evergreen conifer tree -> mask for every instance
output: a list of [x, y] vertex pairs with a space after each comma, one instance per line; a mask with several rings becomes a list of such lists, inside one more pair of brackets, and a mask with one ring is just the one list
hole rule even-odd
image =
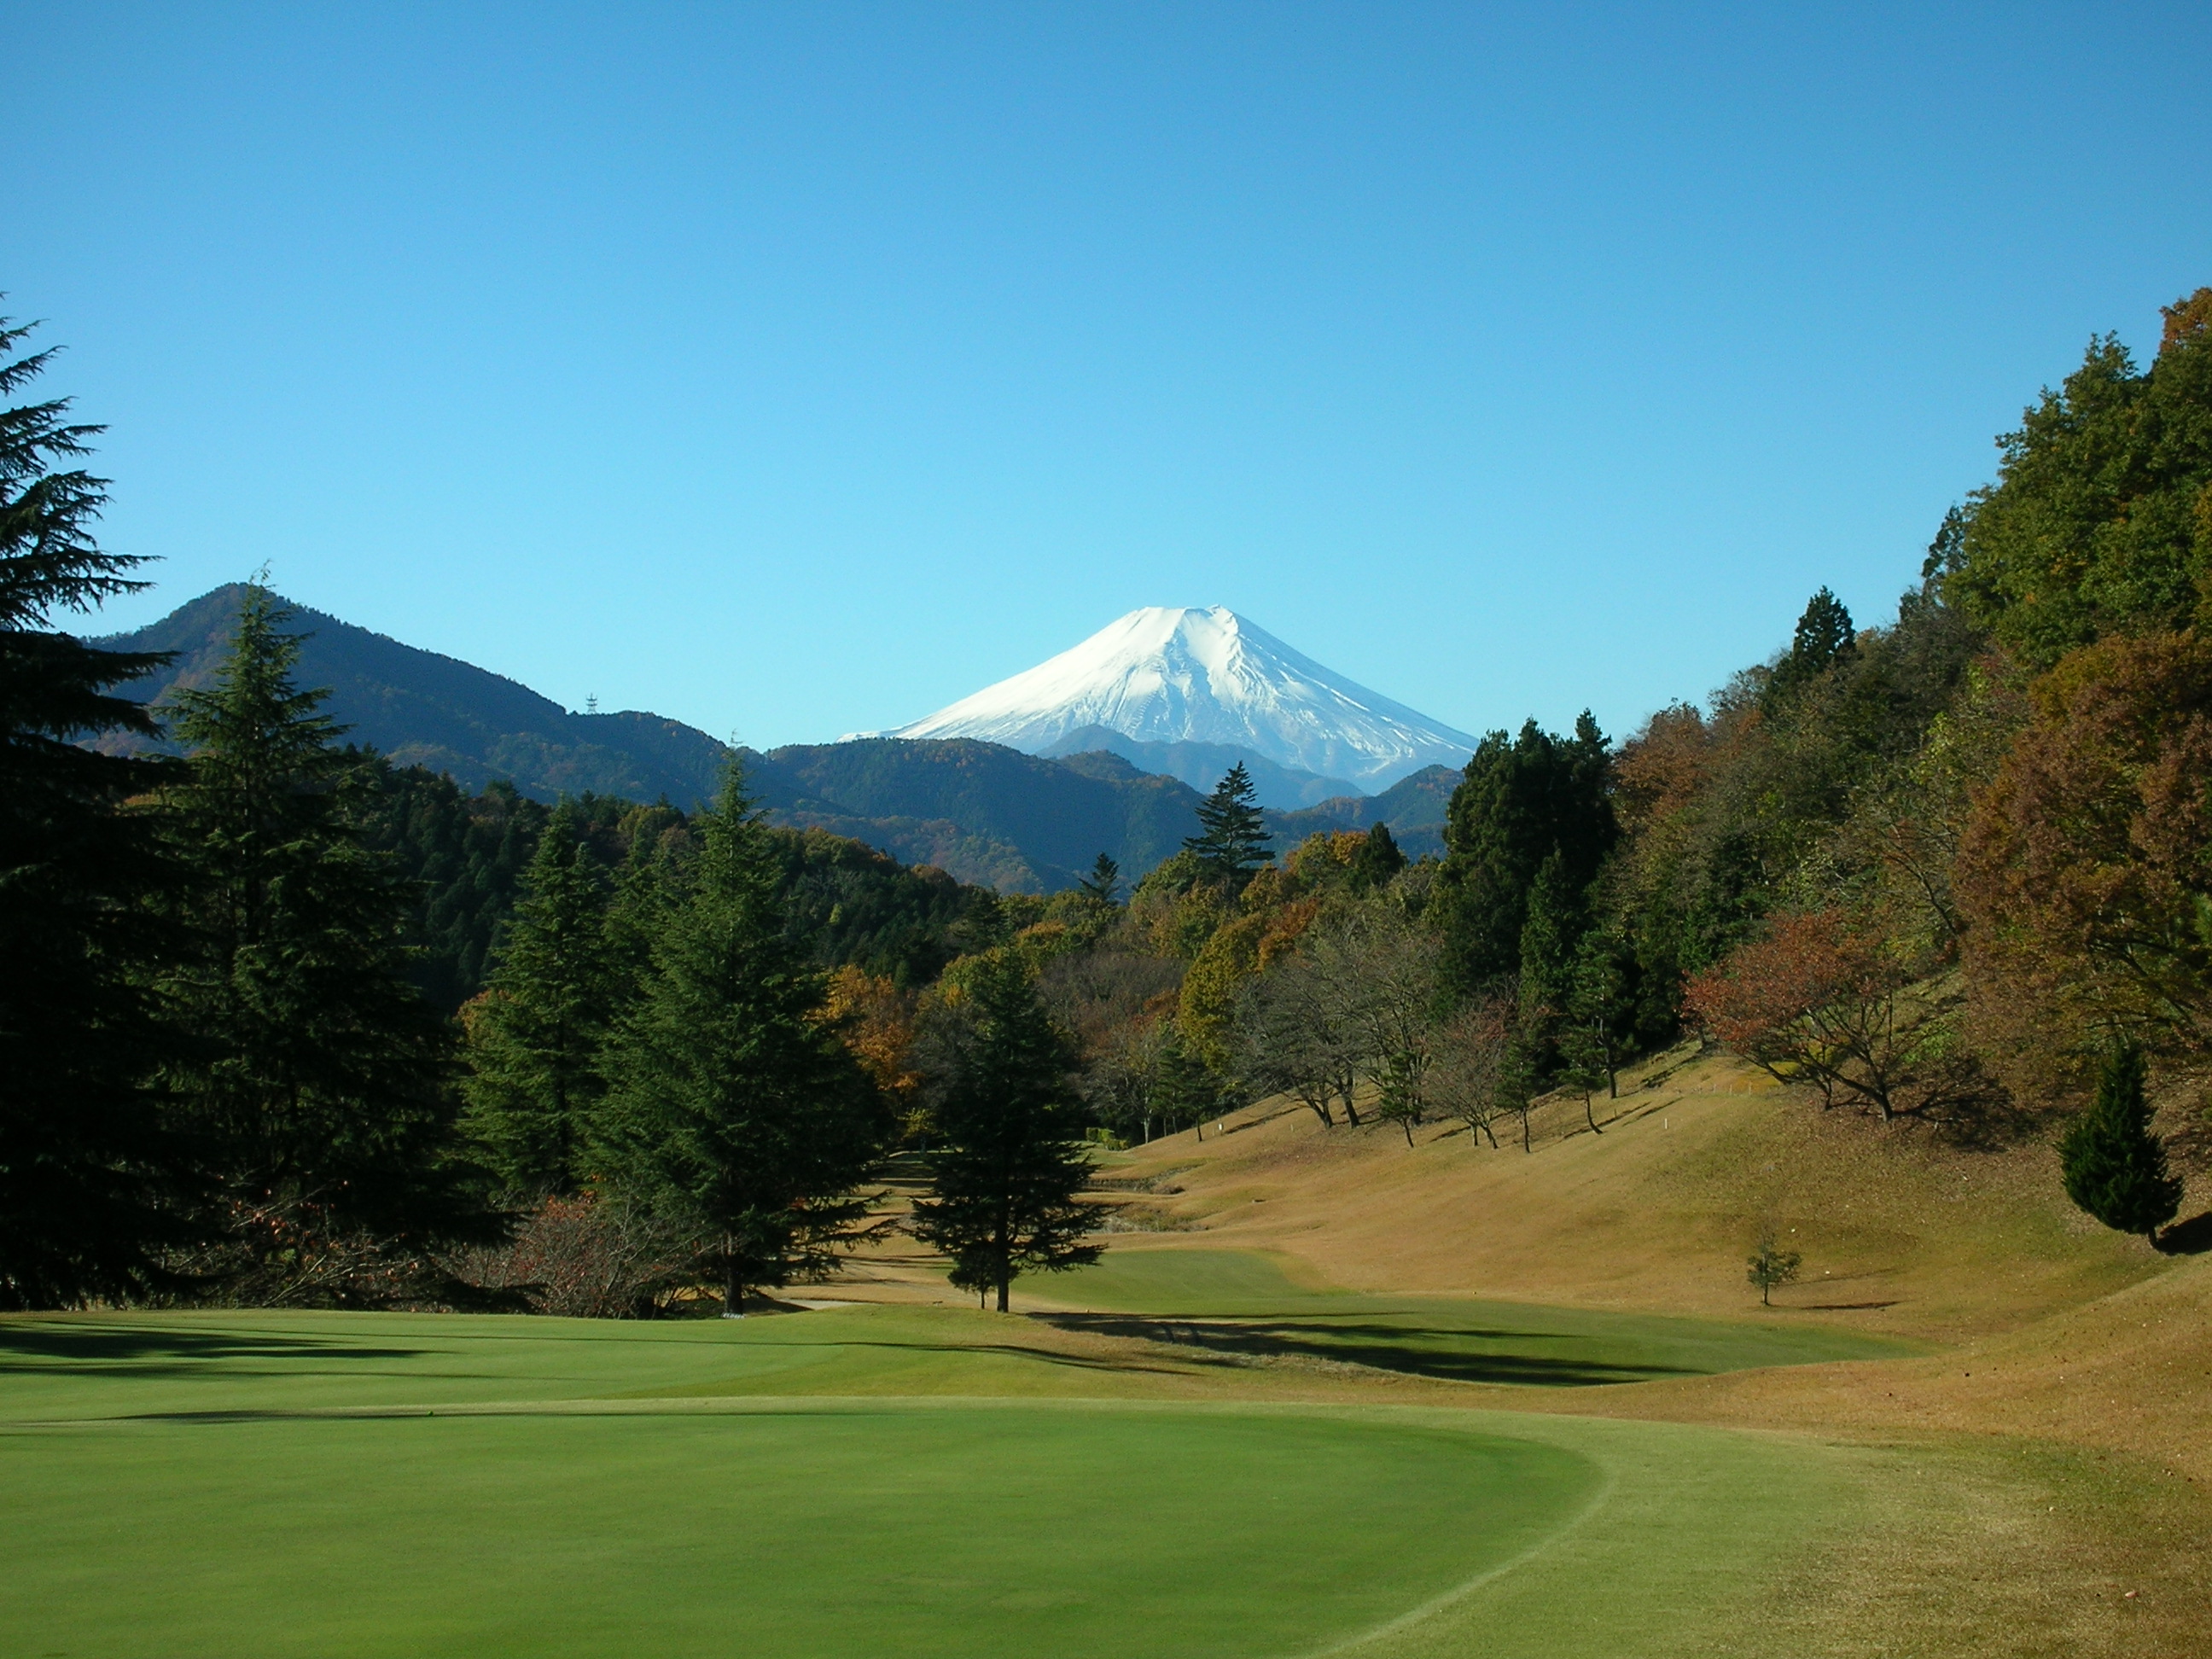
[[1407, 861], [1386, 822], [1378, 822], [1370, 827], [1349, 867], [1351, 884], [1355, 891], [1363, 892], [1385, 887], [1407, 867]]
[[[0, 408], [0, 1309], [51, 1307], [132, 1293], [158, 1282], [154, 1250], [180, 1236], [168, 1180], [174, 1162], [149, 1082], [171, 1047], [143, 987], [149, 965], [167, 943], [143, 902], [174, 884], [149, 815], [125, 805], [167, 774], [163, 764], [98, 753], [79, 743], [110, 732], [152, 737], [156, 728], [143, 706], [112, 695], [114, 686], [158, 666], [166, 657], [102, 651], [51, 626], [57, 613], [82, 612], [143, 585], [125, 574], [141, 560], [102, 550], [92, 532], [105, 498], [105, 482], [71, 465], [100, 428], [70, 422], [66, 398]], [[28, 331], [0, 319], [0, 399], [39, 376], [52, 353], [17, 355]]]
[[2112, 1230], [2152, 1237], [2178, 1212], [2183, 1183], [2170, 1175], [2165, 1147], [2150, 1129], [2150, 1109], [2146, 1096], [2147, 1065], [2142, 1049], [2130, 1043], [2116, 1050], [2104, 1066], [2093, 1106], [2069, 1128], [2060, 1146], [2063, 1182], [2069, 1196], [2081, 1208]]
[[829, 982], [786, 932], [778, 858], [733, 763], [718, 807], [695, 822], [702, 840], [686, 891], [665, 919], [635, 1006], [617, 1021], [607, 1053], [608, 1091], [594, 1134], [596, 1167], [621, 1195], [690, 1233], [700, 1264], [720, 1285], [726, 1316], [741, 1316], [747, 1286], [778, 1286], [827, 1271], [863, 1225], [870, 1199], [859, 1190], [877, 1169], [893, 1128], [891, 1107], [824, 1016]]
[[1479, 745], [1449, 802], [1445, 836], [1447, 848], [1431, 905], [1443, 927], [1449, 975], [1463, 994], [1508, 980], [1521, 969], [1532, 899], [1547, 861], [1558, 860], [1550, 879], [1556, 907], [1578, 908], [1620, 834], [1611, 799], [1612, 764], [1608, 741], [1585, 710], [1570, 738], [1559, 738], [1528, 720], [1516, 737], [1493, 731]]
[[977, 960], [930, 1035], [929, 1085], [940, 1146], [929, 1156], [931, 1193], [915, 1205], [914, 1234], [952, 1259], [951, 1283], [980, 1294], [994, 1291], [999, 1311], [1007, 1311], [1010, 1284], [1021, 1272], [1062, 1270], [1097, 1261], [1103, 1247], [1085, 1242], [1095, 1223], [1094, 1211], [1077, 1196], [1091, 1178], [1091, 1166], [1082, 1142], [1075, 1052], [1053, 1023], [1019, 960], [1008, 951]]
[[1205, 1138], [1205, 1122], [1230, 1108], [1223, 1080], [1194, 1048], [1179, 1021], [1170, 1021], [1162, 1034], [1157, 1056], [1154, 1093], [1156, 1109], [1164, 1121], [1175, 1129], [1194, 1127], [1201, 1143]]
[[1121, 891], [1120, 866], [1109, 855], [1102, 851], [1098, 855], [1091, 874], [1079, 880], [1079, 887], [1084, 894], [1103, 904], [1114, 905], [1118, 903]]
[[499, 945], [489, 988], [467, 1010], [469, 1125], [487, 1148], [492, 1166], [513, 1191], [559, 1194], [574, 1189], [583, 1135], [604, 1091], [601, 1055], [619, 1002], [623, 978], [610, 933], [611, 880], [583, 837], [574, 811], [565, 805], [553, 813], [522, 878], [522, 895]]
[[1185, 848], [1195, 855], [1204, 880], [1238, 893], [1256, 870], [1273, 861], [1270, 838], [1256, 801], [1256, 790], [1245, 767], [1239, 762], [1226, 773], [1210, 796], [1196, 808], [1201, 833], [1183, 842]]
[[1825, 585], [1812, 597], [1794, 630], [1792, 647], [1771, 673], [1761, 697], [1762, 705], [1771, 714], [1838, 662], [1855, 656], [1856, 634], [1850, 611]]
[[1594, 1132], [1598, 1128], [1589, 1113], [1589, 1096], [1601, 1086], [1610, 1097], [1617, 1097], [1617, 1066], [1633, 1025], [1635, 1008], [1626, 968], [1631, 960], [1627, 943], [1611, 928], [1594, 925], [1584, 931], [1568, 975], [1558, 1040], [1559, 1056], [1568, 1081], [1585, 1093], [1586, 1118]]
[[362, 756], [337, 746], [341, 730], [318, 709], [325, 694], [293, 684], [299, 647], [275, 598], [257, 583], [246, 592], [231, 651], [212, 685], [178, 696], [174, 727], [192, 752], [185, 778], [167, 793], [165, 817], [191, 884], [179, 911], [193, 947], [163, 974], [160, 988], [177, 1024], [193, 1036], [197, 1051], [169, 1074], [183, 1121], [218, 1189], [228, 1245], [214, 1265], [234, 1294], [257, 1300], [358, 1300], [403, 1288], [423, 1270], [425, 1249], [445, 1241], [485, 1237], [492, 1228], [455, 1153], [456, 1104], [451, 1031], [408, 980], [404, 933], [409, 896], [384, 861], [363, 850], [360, 821], [369, 785]]

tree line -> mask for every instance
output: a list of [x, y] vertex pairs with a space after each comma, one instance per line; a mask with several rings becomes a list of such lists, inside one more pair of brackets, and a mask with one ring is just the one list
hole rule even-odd
[[[94, 535], [106, 484], [79, 465], [96, 432], [56, 398], [0, 409], [0, 1306], [204, 1301], [356, 1305], [531, 1305], [597, 1284], [595, 1311], [647, 1312], [710, 1288], [736, 1314], [747, 1292], [823, 1272], [870, 1230], [877, 1179], [906, 1127], [902, 1096], [925, 1094], [935, 1133], [915, 1225], [951, 1258], [955, 1282], [1000, 1297], [1015, 1273], [1092, 1259], [1073, 1057], [1025, 975], [977, 966], [925, 1021], [924, 1073], [886, 1074], [860, 1012], [1006, 933], [999, 899], [827, 837], [771, 831], [751, 809], [737, 769], [710, 812], [586, 799], [545, 810], [500, 789], [478, 799], [345, 744], [318, 690], [295, 684], [298, 644], [265, 587], [250, 585], [221, 671], [153, 712], [117, 692], [161, 659], [103, 649], [53, 624], [143, 584]], [[0, 324], [0, 396], [16, 392], [49, 364]], [[172, 739], [184, 756], [112, 751], [117, 738]], [[545, 1271], [514, 1283], [519, 1255]]]
[[[265, 593], [249, 602], [225, 673], [162, 711], [186, 757], [105, 752], [155, 734], [155, 715], [115, 691], [149, 665], [58, 632], [53, 620], [131, 588], [135, 562], [92, 537], [105, 486], [78, 465], [92, 434], [58, 399], [0, 411], [1, 1030], [12, 1080], [0, 1111], [0, 1296], [26, 1307], [101, 1297], [464, 1302], [496, 1296], [580, 1312], [643, 1313], [819, 1273], [884, 1218], [879, 1182], [898, 1159], [923, 1188], [908, 1222], [987, 1300], [1022, 1272], [1082, 1261], [1097, 1248], [1085, 1146], [1211, 1127], [1243, 1103], [1279, 1097], [1329, 1134], [1455, 1122], [1474, 1146], [1532, 1150], [1537, 1102], [1575, 1096], [1592, 1133], [1624, 1061], [1699, 1034], [1832, 1108], [1968, 1139], [2060, 1131], [2070, 1193], [2111, 1224], [2155, 1234], [2180, 1200], [2151, 1103], [2191, 1090], [2212, 1045], [2212, 660], [2197, 611], [2212, 571], [2212, 289], [2176, 304], [2148, 368], [2106, 337], [2001, 441], [1998, 477], [1948, 514], [1893, 619], [1863, 629], [1825, 587], [1809, 600], [1786, 648], [1615, 743], [1589, 719], [1486, 736], [1450, 799], [1443, 856], [1409, 862], [1383, 825], [1273, 847], [1241, 768], [1224, 776], [1179, 853], [1127, 876], [1104, 855], [1079, 887], [1044, 898], [969, 888], [836, 838], [763, 825], [736, 777], [711, 811], [586, 797], [547, 806], [496, 787], [477, 793], [350, 749], [292, 675], [293, 653]], [[0, 390], [13, 393], [46, 365], [9, 330]]]
[[[2203, 595], [2212, 592], [2212, 289], [2170, 306], [2157, 356], [2142, 368], [2109, 336], [2001, 439], [1998, 477], [1947, 514], [1893, 619], [1863, 629], [1826, 587], [1811, 596], [1784, 651], [1743, 670], [1704, 702], [1669, 705], [1617, 746], [1585, 715], [1565, 734], [1530, 723], [1484, 738], [1451, 799], [1443, 859], [1406, 866], [1383, 833], [1314, 837], [1277, 860], [1255, 839], [1248, 793], [1225, 779], [1191, 848], [1139, 880], [1102, 968], [1050, 973], [1094, 1035], [1093, 1109], [1126, 1133], [1210, 1121], [1230, 1102], [1281, 1095], [1310, 1109], [1320, 1127], [1455, 1119], [1487, 1146], [1506, 1129], [1528, 1148], [1532, 1103], [1547, 1093], [1579, 1094], [1589, 1131], [1623, 1060], [1698, 1033], [1833, 1108], [1973, 1141], [2059, 1131], [2069, 1193], [2109, 1225], [2155, 1236], [2183, 1195], [2151, 1101], [2172, 1097], [2183, 1145], [2201, 1141], [2201, 1080], [2212, 1046], [2212, 657]], [[1145, 951], [1182, 965], [1180, 986], [1135, 998]], [[1119, 1021], [1080, 1004], [1121, 997]]]

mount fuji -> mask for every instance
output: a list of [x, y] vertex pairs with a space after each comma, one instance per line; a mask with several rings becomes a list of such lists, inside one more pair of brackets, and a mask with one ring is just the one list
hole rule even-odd
[[1061, 753], [1078, 733], [1105, 748], [1117, 733], [1141, 767], [1139, 746], [1191, 744], [1245, 750], [1279, 767], [1374, 792], [1430, 765], [1463, 766], [1477, 739], [1379, 695], [1317, 664], [1227, 608], [1152, 607], [1132, 611], [1072, 649], [906, 726], [867, 736], [915, 739], [972, 738], [1036, 754]]

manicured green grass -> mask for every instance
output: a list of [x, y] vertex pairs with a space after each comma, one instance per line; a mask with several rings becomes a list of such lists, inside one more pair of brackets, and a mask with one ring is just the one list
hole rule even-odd
[[1267, 1655], [1371, 1627], [1555, 1533], [1602, 1483], [1595, 1466], [1554, 1446], [1418, 1425], [1183, 1409], [820, 1405], [710, 1414], [534, 1414], [103, 1425], [13, 1439], [0, 1514], [10, 1568], [0, 1599], [0, 1651], [136, 1655]]
[[1843, 1359], [1887, 1358], [1921, 1352], [1914, 1344], [1783, 1321], [1717, 1321], [1455, 1297], [1376, 1296], [1319, 1290], [1293, 1282], [1276, 1259], [1259, 1252], [1157, 1249], [1115, 1251], [1096, 1267], [1026, 1282], [1025, 1289], [1073, 1310], [1054, 1321], [1071, 1328], [1183, 1343], [1218, 1352], [1332, 1360], [1468, 1382], [1557, 1386], [1583, 1386]]
[[[1236, 1366], [1163, 1370], [1144, 1353], [1057, 1339], [1030, 1322], [943, 1308], [860, 1307], [776, 1317], [656, 1325], [431, 1316], [198, 1314], [0, 1320], [0, 1653], [158, 1659], [216, 1656], [742, 1656], [755, 1659], [897, 1655], [1202, 1656], [1460, 1653], [1608, 1656], [1699, 1650], [1692, 1636], [1735, 1626], [1777, 1553], [1807, 1550], [1854, 1514], [1854, 1481], [1833, 1454], [1796, 1442], [1670, 1426], [1462, 1411], [1239, 1401]], [[1178, 1272], [1267, 1289], [1266, 1260], [1231, 1259]], [[1119, 1282], [1129, 1297], [1166, 1297], [1134, 1252]], [[1212, 1399], [1139, 1399], [1170, 1387]]]

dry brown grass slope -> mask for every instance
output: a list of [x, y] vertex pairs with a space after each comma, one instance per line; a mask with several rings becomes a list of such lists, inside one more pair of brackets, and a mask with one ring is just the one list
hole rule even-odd
[[1595, 1102], [1601, 1133], [1586, 1129], [1579, 1097], [1540, 1105], [1530, 1155], [1499, 1124], [1498, 1150], [1455, 1125], [1428, 1125], [1410, 1150], [1394, 1128], [1322, 1129], [1308, 1112], [1276, 1103], [1228, 1118], [1228, 1132], [1183, 1133], [1138, 1150], [1115, 1176], [1182, 1189], [1142, 1200], [1173, 1222], [1203, 1227], [1207, 1246], [1280, 1249], [1346, 1287], [1395, 1291], [1457, 1292], [1737, 1316], [1748, 1308], [1743, 1259], [1764, 1224], [1805, 1255], [1806, 1282], [1777, 1294], [1784, 1316], [1814, 1316], [1872, 1331], [1946, 1341], [1993, 1333], [2165, 1272], [2172, 1264], [2140, 1241], [2115, 1236], [2073, 1210], [2059, 1188], [2054, 1154], [2036, 1141], [1987, 1152], [1953, 1146], [1908, 1121], [1884, 1127], [1854, 1111], [1831, 1111], [1725, 1058], [1678, 1054], [1623, 1078], [1620, 1098]]

